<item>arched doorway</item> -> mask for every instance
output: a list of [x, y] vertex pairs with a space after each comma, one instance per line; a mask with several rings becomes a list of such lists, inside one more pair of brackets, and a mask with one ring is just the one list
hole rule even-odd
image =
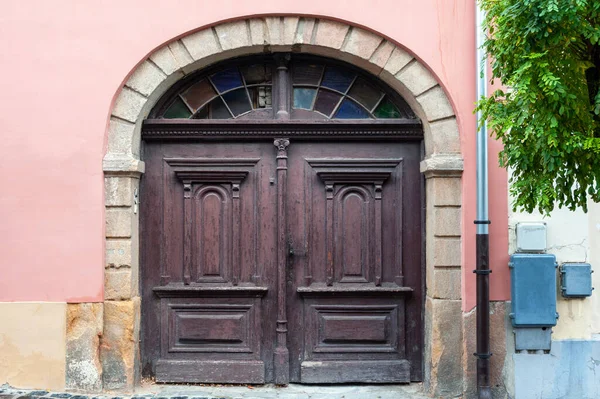
[[159, 100], [142, 126], [143, 156], [147, 167], [141, 188], [144, 199], [141, 207], [142, 363], [144, 371], [162, 382], [276, 383], [405, 382], [422, 380], [423, 332], [423, 180], [418, 167], [423, 157], [421, 122], [401, 96], [368, 73], [336, 60], [277, 52], [267, 56], [231, 60], [197, 72], [178, 82]]

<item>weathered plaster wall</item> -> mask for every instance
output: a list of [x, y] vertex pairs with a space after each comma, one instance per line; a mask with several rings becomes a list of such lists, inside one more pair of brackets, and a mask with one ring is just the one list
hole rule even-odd
[[[33, 300], [87, 302], [102, 300], [104, 238], [103, 184], [101, 164], [105, 143], [109, 109], [118, 90], [136, 64], [155, 48], [185, 33], [219, 21], [257, 14], [291, 14], [320, 15], [348, 21], [378, 32], [407, 48], [429, 67], [449, 93], [458, 117], [465, 164], [463, 204], [466, 211], [462, 222], [464, 234], [464, 281], [463, 309], [473, 307], [474, 278], [470, 272], [474, 265], [473, 215], [474, 195], [474, 117], [472, 113], [474, 98], [474, 2], [393, 0], [361, 1], [321, 1], [267, 0], [258, 3], [229, 0], [218, 2], [183, 0], [176, 2], [134, 0], [105, 3], [37, 0], [30, 2], [8, 2], [0, 18], [1, 31], [0, 40], [4, 55], [0, 82], [3, 92], [1, 121], [3, 145], [0, 149], [0, 210], [2, 219], [0, 249], [3, 255], [0, 301]], [[499, 276], [503, 274], [506, 242], [502, 238], [506, 209], [501, 201], [492, 208], [492, 234], [497, 233], [491, 252]], [[505, 198], [494, 194], [505, 189], [504, 171], [491, 167], [492, 198]], [[497, 278], [492, 282], [492, 299], [504, 299], [507, 295], [505, 279]]]
[[61, 390], [65, 385], [66, 361], [66, 303], [0, 303], [0, 384], [6, 383], [23, 388]]

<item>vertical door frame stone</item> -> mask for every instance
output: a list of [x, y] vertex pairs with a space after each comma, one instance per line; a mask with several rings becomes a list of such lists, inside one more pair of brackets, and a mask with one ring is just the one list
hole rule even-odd
[[[112, 109], [108, 131], [108, 148], [103, 164], [105, 179], [106, 260], [103, 325], [98, 371], [104, 390], [123, 389], [131, 390], [139, 380], [139, 328], [140, 322], [138, 202], [135, 196], [139, 188], [139, 180], [144, 171], [144, 164], [140, 157], [141, 125], [155, 103], [170, 86], [188, 74], [213, 63], [237, 56], [280, 51], [291, 51], [325, 56], [349, 62], [377, 76], [402, 95], [422, 121], [425, 137], [425, 158], [420, 165], [426, 179], [426, 256], [425, 343], [424, 347], [425, 385], [433, 395], [458, 395], [462, 393], [462, 375], [461, 248], [462, 192], [461, 179], [463, 167], [457, 121], [450, 100], [436, 78], [427, 67], [401, 47], [378, 35], [354, 26], [325, 19], [287, 16], [255, 18], [225, 23], [191, 33], [156, 50], [137, 66], [120, 92]], [[68, 387], [78, 388], [77, 381], [66, 382]]]

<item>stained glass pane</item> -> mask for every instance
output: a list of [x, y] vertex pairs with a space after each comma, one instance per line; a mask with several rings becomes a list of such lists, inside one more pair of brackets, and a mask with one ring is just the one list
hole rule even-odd
[[272, 108], [272, 91], [271, 86], [260, 86], [256, 87], [249, 87], [248, 90], [253, 109], [268, 108]]
[[347, 70], [330, 67], [327, 67], [323, 77], [322, 86], [326, 87], [345, 93], [348, 88], [356, 75], [352, 72]]
[[372, 110], [382, 96], [382, 92], [370, 84], [362, 78], [358, 78], [352, 86], [348, 94], [364, 106], [369, 110]]
[[342, 96], [336, 93], [321, 89], [320, 89], [316, 99], [314, 109], [320, 112], [329, 117], [335, 108]]
[[227, 104], [235, 117], [251, 110], [251, 107], [246, 90], [247, 89], [241, 89], [230, 92], [223, 95], [223, 98]]
[[241, 70], [242, 74], [247, 85], [267, 83], [271, 83], [272, 80], [271, 67], [270, 65], [256, 64], [245, 67], [242, 67]]
[[323, 70], [323, 65], [313, 64], [296, 64], [293, 69], [293, 85], [300, 85], [304, 84], [315, 85], [319, 84]]
[[192, 86], [182, 94], [182, 96], [190, 107], [194, 110], [196, 110], [206, 103], [216, 95], [215, 91], [211, 84], [206, 80], [202, 80]]
[[362, 119], [369, 118], [369, 115], [367, 111], [359, 105], [350, 99], [344, 99], [335, 115], [335, 118], [344, 119]]
[[312, 109], [313, 100], [316, 94], [317, 89], [307, 88], [294, 88], [293, 95], [294, 93], [293, 107], [295, 108]]
[[220, 93], [237, 87], [241, 87], [242, 85], [241, 77], [237, 68], [229, 68], [216, 73], [210, 76], [213, 83], [217, 89]]
[[182, 100], [178, 96], [173, 103], [169, 107], [166, 111], [162, 117], [170, 119], [179, 118], [188, 118], [192, 115], [188, 108]]
[[196, 114], [195, 118], [200, 119], [231, 119], [232, 117], [229, 111], [228, 111], [221, 98], [217, 97], [212, 101], [208, 104]]
[[375, 117], [380, 118], [402, 118], [401, 114], [397, 107], [391, 102], [389, 98], [386, 97], [377, 107], [374, 113]]

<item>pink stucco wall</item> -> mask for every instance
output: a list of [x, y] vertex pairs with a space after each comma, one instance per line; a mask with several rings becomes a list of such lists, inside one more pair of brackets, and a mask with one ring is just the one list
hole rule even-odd
[[[308, 0], [218, 1], [180, 0], [176, 1], [116, 0], [101, 2], [81, 2], [69, 0], [37, 1], [4, 2], [0, 20], [0, 47], [3, 53], [0, 68], [0, 134], [2, 138], [0, 149], [0, 301], [102, 301], [104, 216], [102, 160], [105, 149], [107, 122], [113, 100], [127, 76], [153, 49], [185, 33], [220, 21], [261, 14], [302, 14], [334, 18], [378, 32], [406, 48], [424, 62], [438, 78], [450, 96], [458, 116], [465, 164], [464, 183], [464, 309], [474, 306], [474, 243], [475, 165], [474, 150], [475, 119], [472, 111], [475, 98], [474, 0]], [[490, 156], [492, 259], [492, 299], [504, 299], [508, 296], [506, 173], [497, 168], [495, 157]]]

